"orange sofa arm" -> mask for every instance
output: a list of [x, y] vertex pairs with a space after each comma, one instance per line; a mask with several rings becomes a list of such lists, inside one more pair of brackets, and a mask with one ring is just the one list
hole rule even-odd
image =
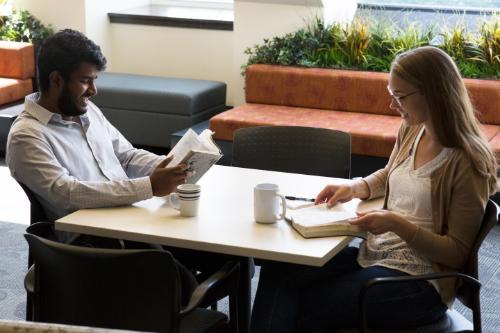
[[32, 44], [28, 43], [5, 41], [0, 41], [0, 77], [19, 79], [26, 79], [35, 77], [35, 63], [34, 48]]

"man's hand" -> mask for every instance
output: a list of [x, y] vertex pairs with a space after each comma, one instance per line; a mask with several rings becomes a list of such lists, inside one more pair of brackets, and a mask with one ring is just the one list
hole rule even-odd
[[172, 156], [162, 161], [155, 169], [149, 177], [151, 182], [152, 190], [154, 196], [164, 196], [169, 194], [175, 190], [177, 186], [185, 182], [187, 170], [187, 165], [183, 164], [180, 164], [174, 167], [166, 167], [172, 160], [173, 156]]

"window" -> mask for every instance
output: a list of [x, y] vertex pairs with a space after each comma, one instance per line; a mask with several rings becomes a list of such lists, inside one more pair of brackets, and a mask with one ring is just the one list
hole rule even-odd
[[232, 11], [233, 5], [234, 0], [152, 0], [152, 4], [166, 5], [176, 7], [184, 7], [205, 8], [212, 8], [231, 9]]
[[438, 26], [442, 28], [453, 28], [459, 25], [464, 27], [469, 32], [477, 32], [485, 20], [490, 20], [494, 15], [500, 11], [500, 0], [471, 0], [467, 1], [453, 0], [408, 0], [403, 2], [403, 0], [358, 0], [358, 9], [356, 13], [356, 17], [364, 17], [369, 16], [381, 22], [385, 21], [394, 23], [403, 29], [410, 24], [417, 22], [420, 27], [432, 27]]
[[489, 10], [500, 10], [500, 0], [470, 0], [466, 1], [442, 0], [410, 0], [406, 1], [396, 0], [360, 0], [359, 3], [369, 5], [381, 6], [388, 5], [386, 6], [409, 7], [422, 7], [438, 9], [469, 9], [480, 10], [484, 9]]
[[161, 26], [167, 26], [185, 28], [207, 29], [214, 30], [233, 30], [233, 25], [234, 17], [232, 0], [151, 0], [150, 5], [109, 13], [110, 23], [119, 23]]

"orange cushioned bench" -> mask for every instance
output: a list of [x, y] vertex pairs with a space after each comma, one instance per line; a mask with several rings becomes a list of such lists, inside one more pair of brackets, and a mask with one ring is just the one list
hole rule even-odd
[[25, 43], [5, 41], [0, 41], [0, 105], [6, 104], [12, 102], [22, 99], [33, 91], [33, 87], [32, 80], [35, 76], [34, 51], [33, 45], [29, 43]]
[[[377, 157], [388, 157], [394, 145], [401, 119], [397, 112], [389, 108], [390, 98], [387, 91], [388, 73], [324, 69], [303, 68], [269, 65], [251, 65], [246, 72], [246, 103], [210, 118], [209, 128], [215, 132], [215, 138], [219, 140], [232, 141], [234, 132], [238, 128], [268, 125], [289, 125], [327, 128], [349, 132], [352, 136], [352, 154]], [[500, 80], [488, 80], [466, 79], [465, 82], [475, 107], [479, 111], [484, 134], [494, 149], [500, 153]]]
[[4, 41], [0, 41], [0, 155], [4, 155], [7, 136], [13, 122], [23, 109], [22, 101], [25, 96], [33, 92], [33, 79], [35, 76], [35, 69], [34, 48], [32, 44], [27, 43]]

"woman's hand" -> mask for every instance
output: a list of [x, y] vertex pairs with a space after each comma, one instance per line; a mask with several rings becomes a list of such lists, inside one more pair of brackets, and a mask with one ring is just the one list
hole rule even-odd
[[362, 180], [354, 181], [347, 184], [333, 185], [329, 185], [324, 188], [317, 196], [315, 200], [315, 204], [322, 203], [326, 201], [329, 208], [339, 202], [343, 203], [351, 200], [354, 198], [359, 198], [364, 199], [369, 197], [369, 189], [367, 184]]
[[390, 211], [381, 209], [364, 213], [357, 213], [359, 217], [349, 221], [350, 224], [359, 226], [360, 228], [376, 235], [388, 232], [394, 232], [400, 237], [405, 240], [411, 240], [416, 232], [417, 231], [417, 227], [400, 214]]
[[341, 203], [347, 202], [353, 199], [354, 194], [354, 190], [351, 185], [328, 185], [318, 194], [315, 200], [315, 204], [322, 203], [326, 201], [329, 208], [334, 205], [338, 202], [343, 202]]

